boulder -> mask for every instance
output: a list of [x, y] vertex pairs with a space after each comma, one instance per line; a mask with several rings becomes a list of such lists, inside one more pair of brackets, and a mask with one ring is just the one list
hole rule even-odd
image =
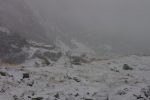
[[71, 56], [71, 63], [75, 65], [81, 65], [82, 61], [82, 58], [79, 56]]
[[132, 70], [134, 69], [127, 64], [124, 64], [123, 67], [124, 70]]

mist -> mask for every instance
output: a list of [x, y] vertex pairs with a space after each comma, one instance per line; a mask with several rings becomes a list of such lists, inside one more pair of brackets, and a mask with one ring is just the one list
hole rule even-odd
[[29, 4], [31, 8], [38, 17], [40, 21], [45, 28], [47, 32], [47, 36], [50, 38], [59, 36], [66, 40], [67, 39], [69, 40], [74, 39], [78, 40], [93, 48], [98, 52], [103, 50], [107, 45], [111, 47], [111, 51], [115, 52], [126, 53], [140, 53], [149, 54], [150, 52], [149, 42], [150, 32], [150, 1], [148, 0], [140, 1], [142, 0], [28, 0], [28, 4]]
[[150, 38], [150, 0], [0, 0], [0, 100], [150, 100]]

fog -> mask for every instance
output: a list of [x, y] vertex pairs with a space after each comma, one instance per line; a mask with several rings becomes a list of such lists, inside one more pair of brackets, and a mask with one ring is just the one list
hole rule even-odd
[[38, 17], [40, 21], [47, 31], [47, 34], [50, 38], [59, 36], [65, 39], [76, 39], [88, 45], [98, 51], [102, 51], [100, 50], [107, 45], [111, 47], [112, 51], [116, 52], [137, 53], [142, 53], [146, 54], [150, 53], [150, 46], [149, 48], [150, 39], [149, 41], [150, 35], [150, 1], [148, 0], [28, 0], [28, 4], [29, 4], [31, 8]]

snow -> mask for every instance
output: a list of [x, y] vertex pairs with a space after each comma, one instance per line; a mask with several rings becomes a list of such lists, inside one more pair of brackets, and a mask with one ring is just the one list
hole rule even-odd
[[[83, 63], [80, 65], [74, 65], [70, 66], [70, 65], [66, 66], [66, 61], [68, 64], [70, 60], [66, 60], [67, 56], [63, 54], [59, 60], [49, 65], [45, 65], [40, 62], [42, 62], [40, 58], [33, 58], [34, 53], [38, 50], [41, 52], [48, 52], [46, 51], [55, 52], [60, 52], [59, 49], [54, 49], [50, 50], [44, 47], [50, 47], [46, 44], [32, 43], [35, 45], [26, 50], [30, 55], [26, 62], [20, 65], [16, 65], [2, 64], [0, 68], [0, 100], [149, 100], [150, 96], [150, 56], [137, 56], [133, 55], [106, 60], [96, 60], [89, 63]], [[129, 69], [123, 69], [125, 64], [132, 68]], [[30, 75], [29, 77], [23, 78], [24, 74]], [[64, 48], [67, 47], [63, 45]]]
[[67, 52], [71, 50], [71, 48], [58, 38], [57, 37], [55, 45], [56, 44], [60, 49], [61, 47], [61, 51], [64, 53]]
[[[28, 100], [32, 100], [31, 98], [43, 97], [43, 100], [53, 100], [57, 98], [57, 100], [84, 100], [88, 99], [95, 100], [137, 100], [134, 95], [138, 95], [143, 87], [149, 86], [150, 82], [150, 56], [144, 56], [140, 57], [138, 56], [130, 56], [126, 57], [123, 57], [116, 59], [97, 61], [93, 62], [89, 64], [82, 64], [81, 66], [77, 66], [73, 65], [73, 68], [63, 66], [63, 60], [59, 61], [54, 65], [39, 67], [31, 66], [29, 67], [26, 63], [17, 67], [7, 67], [1, 65], [0, 72], [8, 73], [4, 76], [0, 75], [0, 100], [14, 100], [11, 98], [18, 98], [17, 100]], [[133, 68], [133, 70], [123, 70], [122, 67], [125, 64], [127, 64]], [[30, 78], [24, 79], [22, 77], [23, 73], [30, 73]], [[30, 63], [34, 61], [33, 59]]]
[[71, 40], [71, 42], [77, 47], [71, 51], [75, 52], [74, 53], [82, 54], [86, 53], [87, 54], [95, 55], [95, 51], [90, 48], [84, 44], [76, 40]]
[[9, 35], [10, 33], [10, 32], [7, 28], [0, 26], [0, 31], [5, 33]]

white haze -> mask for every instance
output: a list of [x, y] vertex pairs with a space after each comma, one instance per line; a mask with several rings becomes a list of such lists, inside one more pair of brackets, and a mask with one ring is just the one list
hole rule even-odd
[[150, 0], [28, 0], [28, 3], [31, 7], [40, 20], [40, 21], [45, 27], [47, 31], [49, 38], [59, 36], [66, 39], [67, 38], [71, 39], [74, 38], [87, 44], [96, 50], [100, 52], [103, 47], [107, 47], [110, 46], [114, 52], [119, 52], [124, 53], [122, 52], [131, 53], [150, 53], [150, 46], [149, 48], [150, 39], [149, 41], [150, 35]]

